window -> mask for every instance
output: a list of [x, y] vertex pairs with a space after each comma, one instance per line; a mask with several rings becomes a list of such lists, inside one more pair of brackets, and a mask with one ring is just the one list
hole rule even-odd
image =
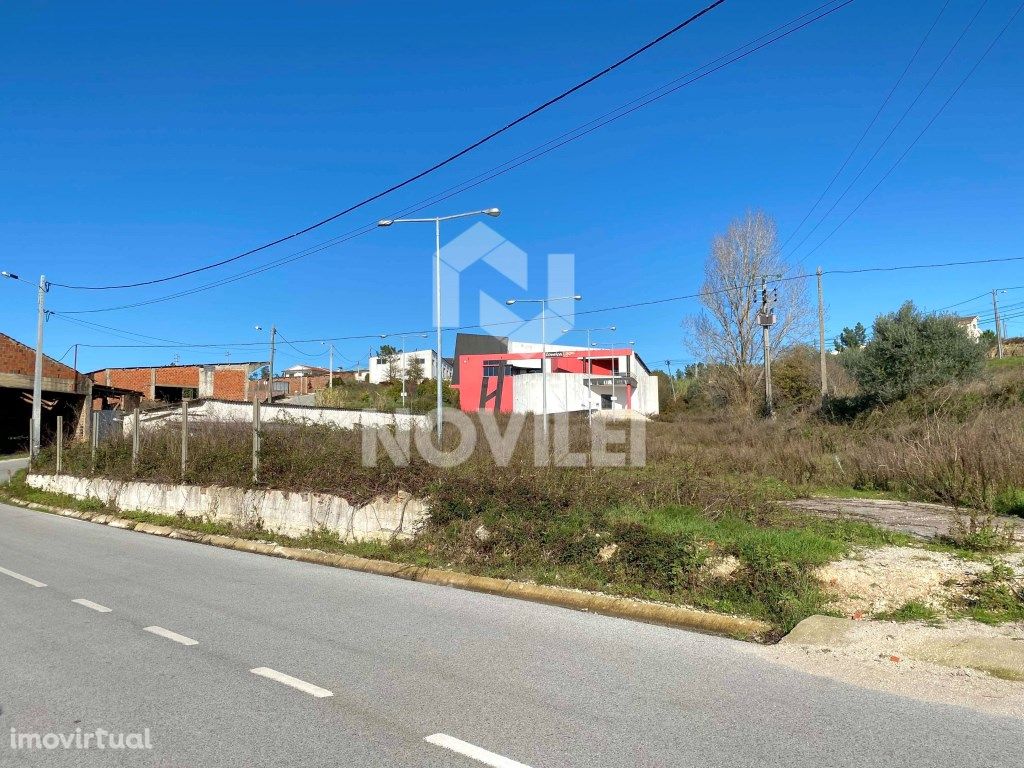
[[486, 377], [496, 377], [502, 374], [502, 369], [505, 376], [510, 376], [513, 372], [512, 366], [509, 364], [502, 366], [501, 362], [485, 363], [483, 369], [483, 375]]

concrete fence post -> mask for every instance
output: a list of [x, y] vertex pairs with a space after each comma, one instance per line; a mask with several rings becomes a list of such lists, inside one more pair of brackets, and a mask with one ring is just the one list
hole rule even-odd
[[91, 447], [90, 451], [91, 455], [91, 471], [95, 474], [96, 466], [96, 456], [99, 439], [99, 420], [94, 413], [91, 422]]
[[62, 471], [63, 449], [63, 416], [59, 415], [58, 414], [56, 422], [56, 474], [60, 475]]
[[189, 431], [188, 420], [188, 401], [183, 399], [181, 414], [181, 474], [183, 482], [187, 473], [188, 453], [188, 435]]
[[140, 410], [137, 406], [133, 411], [132, 420], [132, 469], [133, 473], [137, 470], [138, 464], [140, 445]]
[[258, 397], [253, 399], [252, 430], [252, 475], [254, 484], [259, 483], [260, 431], [260, 403]]

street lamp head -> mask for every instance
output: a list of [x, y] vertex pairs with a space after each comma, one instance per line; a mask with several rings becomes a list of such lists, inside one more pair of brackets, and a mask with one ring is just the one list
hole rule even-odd
[[262, 326], [258, 324], [254, 326], [254, 329], [258, 331], [262, 331], [264, 329], [261, 327]]
[[483, 211], [487, 216], [496, 217], [500, 216], [501, 212], [499, 208], [490, 208]]
[[381, 334], [379, 335], [381, 339], [384, 339], [388, 337], [388, 334]]
[[7, 278], [16, 280], [20, 279], [18, 275], [5, 271], [1, 272], [0, 271], [0, 275]]
[[582, 298], [583, 297], [579, 294], [577, 294], [573, 296], [573, 299], [576, 301], [580, 301]]
[[616, 331], [617, 330], [617, 326], [613, 325], [611, 325], [608, 330], [612, 331]]
[[515, 299], [508, 299], [505, 304], [510, 306], [515, 304], [517, 300]]
[[394, 219], [380, 219], [377, 224], [378, 227], [389, 227], [394, 223]]

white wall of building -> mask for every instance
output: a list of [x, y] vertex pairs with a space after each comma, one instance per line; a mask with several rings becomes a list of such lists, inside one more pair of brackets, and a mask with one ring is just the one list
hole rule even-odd
[[[395, 365], [398, 375], [395, 380], [400, 380], [404, 362], [406, 372], [412, 366], [415, 359], [419, 359], [422, 367], [424, 379], [431, 380], [435, 378], [436, 367], [435, 362], [436, 357], [434, 350], [408, 350], [404, 354], [400, 351], [394, 355]], [[370, 358], [369, 377], [369, 382], [375, 384], [388, 382], [390, 365], [387, 361], [375, 356]], [[450, 365], [444, 362], [443, 369], [443, 379], [450, 381], [453, 373]]]
[[[608, 382], [608, 377], [593, 377], [588, 388], [588, 380], [585, 375], [574, 373], [549, 373], [547, 377], [547, 412], [551, 413], [587, 411], [588, 399], [592, 410], [602, 410], [602, 394], [610, 395], [614, 392], [616, 399], [612, 404], [612, 410], [623, 410], [627, 408], [626, 386], [623, 380], [617, 380], [613, 389]], [[511, 381], [513, 392], [513, 411], [520, 413], [543, 413], [543, 374], [537, 373], [517, 374]], [[648, 415], [658, 414], [659, 410], [657, 376], [646, 374], [641, 368], [636, 374], [636, 384], [627, 403], [631, 410]]]

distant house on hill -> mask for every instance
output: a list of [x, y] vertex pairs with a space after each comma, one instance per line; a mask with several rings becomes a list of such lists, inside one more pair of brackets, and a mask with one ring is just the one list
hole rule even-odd
[[973, 341], [978, 342], [981, 336], [981, 330], [979, 326], [979, 318], [976, 314], [971, 316], [961, 316], [955, 318], [957, 323], [967, 334]]

